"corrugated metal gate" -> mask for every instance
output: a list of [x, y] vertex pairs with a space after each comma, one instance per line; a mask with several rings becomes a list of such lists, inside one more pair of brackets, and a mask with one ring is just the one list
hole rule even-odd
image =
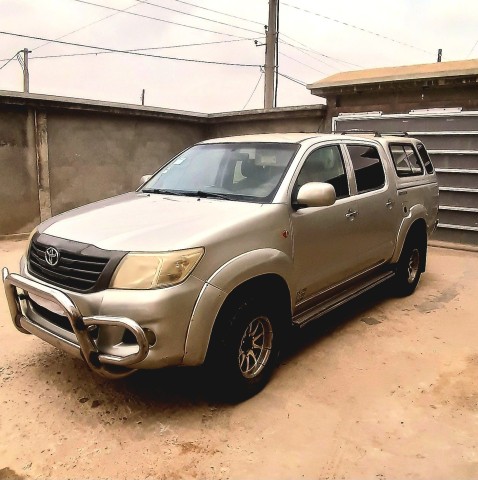
[[410, 136], [418, 138], [424, 143], [428, 150], [436, 170], [439, 184], [440, 196], [439, 224], [433, 238], [442, 241], [474, 245], [478, 246], [478, 112], [472, 111], [464, 112], [459, 109], [434, 109], [430, 110], [414, 110], [407, 114], [397, 114], [383, 115], [379, 112], [374, 112], [355, 114], [341, 114], [333, 119], [333, 130], [339, 132], [352, 129], [369, 130], [380, 132], [407, 132]]

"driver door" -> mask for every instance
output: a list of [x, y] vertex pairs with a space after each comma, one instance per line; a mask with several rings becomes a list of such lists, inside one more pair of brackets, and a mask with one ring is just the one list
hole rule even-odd
[[320, 292], [349, 277], [355, 273], [354, 266], [355, 249], [352, 241], [355, 230], [355, 224], [356, 198], [350, 195], [349, 177], [341, 150], [339, 145], [328, 145], [316, 149], [308, 155], [297, 178], [293, 191], [296, 196], [301, 186], [309, 182], [324, 182], [332, 184], [335, 188], [337, 200], [332, 206], [299, 209], [292, 213], [291, 219], [294, 238], [294, 259], [295, 277], [297, 289], [296, 296], [296, 303], [300, 303], [315, 296]]

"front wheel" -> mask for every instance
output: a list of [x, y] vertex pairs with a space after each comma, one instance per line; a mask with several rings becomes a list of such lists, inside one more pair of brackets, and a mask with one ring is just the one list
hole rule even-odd
[[425, 261], [426, 251], [426, 243], [421, 242], [420, 239], [415, 236], [407, 238], [396, 269], [395, 281], [396, 291], [399, 296], [407, 296], [412, 294], [418, 285]]
[[221, 397], [231, 400], [243, 400], [256, 394], [267, 384], [276, 364], [279, 352], [279, 339], [280, 335], [278, 317], [274, 308], [266, 304], [262, 304], [251, 298], [235, 301], [218, 317], [218, 328], [212, 340], [211, 350], [207, 364], [211, 380]]

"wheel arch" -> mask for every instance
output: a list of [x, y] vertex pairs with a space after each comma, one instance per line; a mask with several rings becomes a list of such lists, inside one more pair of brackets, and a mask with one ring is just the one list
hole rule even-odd
[[[422, 217], [418, 217], [409, 222], [405, 226], [404, 224], [400, 230], [396, 250], [392, 259], [392, 263], [397, 263], [399, 260], [406, 242], [412, 239], [418, 240], [426, 252], [428, 239], [427, 230], [427, 225], [425, 219]], [[426, 255], [421, 256], [421, 271], [424, 272], [426, 268]]]
[[266, 273], [247, 280], [234, 288], [226, 298], [221, 307], [217, 315], [213, 325], [206, 354], [206, 358], [211, 353], [215, 345], [215, 340], [222, 337], [225, 328], [229, 319], [229, 312], [233, 312], [245, 300], [250, 300], [254, 302], [259, 302], [263, 301], [269, 304], [269, 306], [273, 303], [273, 308], [276, 315], [280, 332], [285, 332], [288, 327], [292, 324], [292, 318], [289, 287], [286, 282], [280, 275], [276, 274]]
[[215, 272], [205, 284], [199, 296], [193, 311], [185, 342], [184, 365], [198, 365], [203, 363], [208, 352], [212, 337], [222, 313], [238, 298], [251, 292], [262, 295], [269, 300], [273, 299], [283, 314], [283, 323], [291, 322], [292, 303], [291, 296], [291, 290], [287, 281], [287, 275], [291, 270], [291, 260], [283, 252], [275, 251], [269, 251], [265, 252], [257, 250], [233, 259]]
[[270, 301], [274, 299], [278, 306], [285, 309], [285, 313], [291, 320], [291, 312], [290, 291], [286, 281], [279, 275], [275, 273], [265, 273], [249, 279], [238, 285], [229, 293], [220, 309], [218, 316], [233, 302], [237, 299], [246, 297], [252, 295], [257, 296], [258, 294], [263, 296], [266, 301]]

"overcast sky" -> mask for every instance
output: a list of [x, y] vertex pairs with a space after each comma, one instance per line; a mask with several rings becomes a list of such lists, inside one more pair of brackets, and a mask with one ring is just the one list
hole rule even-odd
[[[30, 92], [138, 104], [142, 89], [146, 90], [145, 105], [201, 112], [233, 111], [248, 108], [261, 108], [263, 104], [263, 77], [259, 66], [264, 64], [264, 46], [255, 46], [253, 39], [263, 42], [269, 0], [0, 0], [0, 31], [7, 32], [62, 41], [120, 50], [147, 49], [140, 52], [153, 55], [249, 65], [255, 66], [216, 65], [112, 53], [37, 59], [43, 56], [81, 54], [96, 51], [89, 48], [57, 44], [0, 34], [0, 67], [20, 49], [30, 48]], [[443, 62], [478, 57], [478, 1], [468, 0], [280, 0], [280, 23], [279, 72], [302, 82], [311, 83], [337, 72], [363, 68], [435, 62], [438, 48], [443, 48]], [[278, 106], [324, 103], [320, 98], [312, 96], [306, 87], [280, 76], [278, 96]], [[0, 90], [22, 91], [22, 67], [15, 58], [0, 71]], [[188, 25], [196, 29], [164, 22], [157, 19]], [[124, 12], [103, 8], [92, 3], [120, 10]], [[167, 10], [156, 5], [179, 11]]]

